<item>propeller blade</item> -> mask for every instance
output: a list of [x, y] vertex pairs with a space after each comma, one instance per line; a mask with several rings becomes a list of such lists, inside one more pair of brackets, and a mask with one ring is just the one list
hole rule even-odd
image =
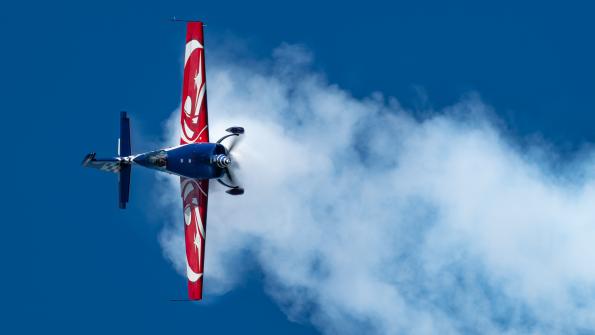
[[243, 136], [234, 136], [230, 145], [228, 148], [228, 151], [231, 152], [238, 143], [242, 141]]
[[232, 172], [228, 169], [227, 168], [224, 170], [227, 177], [230, 181], [231, 183], [229, 184], [225, 182], [221, 179], [217, 179], [217, 182], [222, 185], [228, 188], [225, 192], [231, 195], [241, 195], [245, 192], [243, 188], [239, 186], [234, 182], [234, 178]]
[[226, 193], [227, 193], [231, 195], [241, 195], [245, 192], [243, 188], [239, 188], [240, 187], [236, 188], [232, 188], [227, 190]]
[[224, 136], [217, 141], [216, 143], [218, 144], [222, 143], [222, 141], [230, 137], [239, 136], [238, 134], [229, 134], [225, 136]]
[[229, 168], [225, 168], [225, 173], [231, 182], [232, 185], [236, 185], [235, 179], [233, 174]]

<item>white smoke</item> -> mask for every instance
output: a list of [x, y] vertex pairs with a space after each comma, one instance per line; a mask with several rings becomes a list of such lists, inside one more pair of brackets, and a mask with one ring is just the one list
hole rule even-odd
[[[266, 289], [292, 321], [309, 322], [326, 334], [442, 334], [459, 333], [560, 334], [595, 330], [595, 184], [593, 159], [589, 152], [561, 165], [544, 145], [516, 145], [494, 124], [491, 110], [476, 96], [465, 97], [461, 102], [442, 111], [427, 113], [423, 119], [416, 118], [395, 100], [376, 93], [359, 100], [310, 69], [311, 55], [301, 46], [282, 45], [265, 65], [210, 58], [208, 75], [211, 140], [219, 138], [227, 126], [238, 125], [246, 128], [245, 139], [237, 149], [239, 173], [247, 194], [234, 198], [213, 187], [210, 198], [205, 274], [206, 298], [234, 289], [247, 271], [263, 271]], [[166, 255], [183, 275], [184, 263], [182, 212], [178, 181], [174, 178], [167, 198], [161, 200], [171, 206], [172, 220], [159, 237]], [[177, 143], [179, 113], [175, 111], [169, 123], [171, 141]]]

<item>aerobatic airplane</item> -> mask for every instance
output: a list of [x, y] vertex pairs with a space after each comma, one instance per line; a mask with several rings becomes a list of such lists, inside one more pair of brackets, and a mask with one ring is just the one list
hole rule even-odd
[[[232, 195], [244, 194], [244, 189], [239, 186], [231, 171], [234, 162], [231, 152], [239, 136], [244, 134], [243, 127], [232, 127], [227, 129], [228, 134], [214, 143], [209, 142], [205, 65], [203, 22], [187, 21], [187, 28], [182, 96], [182, 106], [180, 126], [180, 145], [135, 155], [131, 154], [130, 129], [130, 121], [125, 112], [121, 112], [120, 121], [120, 137], [118, 141], [118, 157], [106, 159], [95, 158], [95, 153], [90, 153], [84, 159], [81, 165], [118, 174], [119, 192], [119, 207], [124, 209], [129, 199], [129, 189], [132, 165], [137, 165], [180, 176], [185, 234], [186, 264], [189, 296], [189, 300], [200, 300], [202, 296], [208, 194], [209, 190], [209, 180], [214, 179], [228, 188], [226, 192]], [[227, 147], [222, 144], [227, 141], [231, 142]]]

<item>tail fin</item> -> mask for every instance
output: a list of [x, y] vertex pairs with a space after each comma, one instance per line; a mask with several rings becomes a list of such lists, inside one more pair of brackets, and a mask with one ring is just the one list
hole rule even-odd
[[86, 155], [82, 163], [83, 166], [95, 168], [104, 171], [118, 173], [119, 208], [125, 209], [126, 205], [129, 200], [129, 193], [131, 174], [131, 152], [130, 129], [130, 122], [126, 112], [121, 112], [120, 119], [120, 137], [118, 140], [118, 157], [105, 159], [97, 159], [95, 153], [91, 153]]
[[[122, 110], [120, 117], [120, 135], [118, 149], [118, 155], [121, 157], [127, 157], [131, 155], [130, 125], [130, 122], [126, 112]], [[126, 204], [129, 199], [129, 193], [131, 174], [131, 164], [123, 164], [119, 174], [119, 208], [124, 209], [126, 208]]]
[[89, 167], [98, 169], [103, 171], [116, 173], [120, 172], [122, 166], [121, 162], [118, 158], [114, 158], [100, 159], [95, 158], [96, 153], [88, 153], [85, 157], [82, 163], [83, 167]]

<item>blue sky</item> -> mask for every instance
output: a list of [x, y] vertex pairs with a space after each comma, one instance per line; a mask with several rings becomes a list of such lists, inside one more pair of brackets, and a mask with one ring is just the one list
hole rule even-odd
[[[269, 60], [274, 49], [283, 43], [304, 45], [314, 56], [312, 68], [358, 99], [377, 91], [397, 98], [404, 107], [420, 115], [452, 105], [471, 92], [479, 94], [483, 102], [492, 107], [508, 137], [521, 145], [542, 137], [560, 156], [571, 155], [595, 140], [593, 129], [595, 105], [595, 48], [592, 42], [594, 6], [583, 1], [561, 4], [502, 2], [478, 5], [475, 1], [395, 3], [363, 2], [255, 2], [229, 3], [182, 1], [174, 3], [112, 2], [9, 5], [0, 13], [3, 43], [1, 58], [4, 123], [2, 137], [9, 151], [10, 164], [4, 164], [5, 214], [1, 244], [4, 268], [2, 290], [3, 327], [9, 334], [56, 330], [65, 333], [137, 332], [142, 333], [186, 332], [316, 334], [321, 330], [306, 320], [293, 323], [265, 290], [264, 273], [259, 265], [246, 259], [241, 283], [222, 296], [215, 296], [200, 304], [169, 302], [186, 295], [185, 279], [178, 275], [164, 255], [157, 238], [167, 215], [151, 210], [157, 188], [151, 171], [133, 170], [130, 208], [123, 212], [117, 208], [116, 177], [80, 168], [80, 161], [86, 152], [115, 153], [119, 110], [128, 110], [133, 118], [133, 132], [137, 140], [154, 138], [154, 143], [133, 143], [133, 150], [149, 149], [161, 141], [165, 121], [180, 102], [184, 25], [166, 22], [171, 15], [206, 21], [207, 73], [211, 62], [209, 48], [229, 49], [235, 60]], [[210, 119], [217, 118], [217, 110], [210, 109]]]

